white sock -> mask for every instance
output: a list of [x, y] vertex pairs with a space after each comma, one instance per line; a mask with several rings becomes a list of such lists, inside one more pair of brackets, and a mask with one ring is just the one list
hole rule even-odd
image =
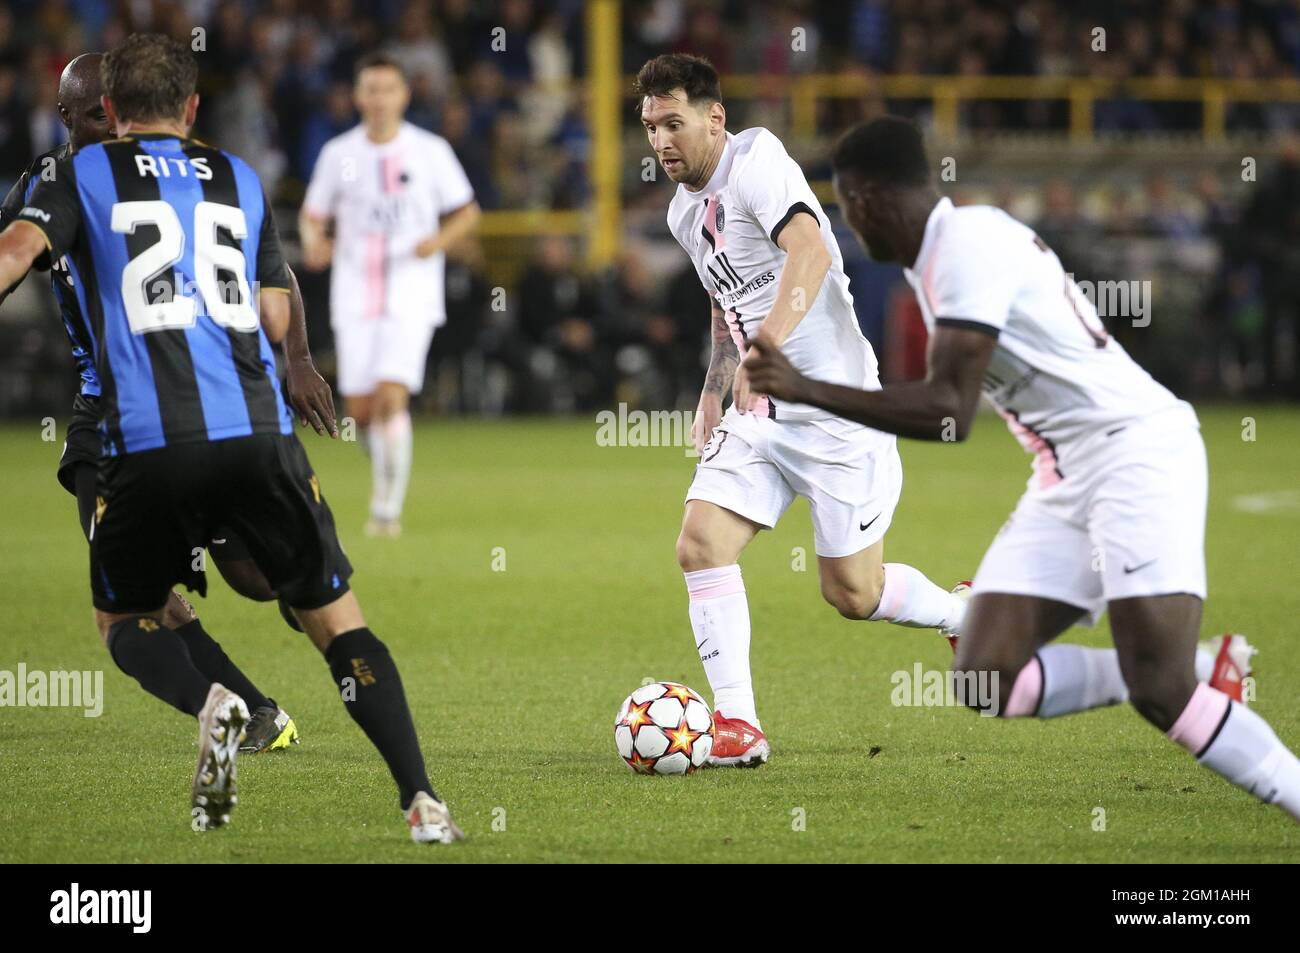
[[[1045, 718], [1121, 703], [1128, 699], [1128, 691], [1120, 670], [1117, 649], [1091, 649], [1067, 643], [1046, 646], [1038, 652], [1038, 665], [1031, 661], [1018, 676], [1005, 715], [1009, 717], [1034, 715]], [[1214, 655], [1198, 646], [1195, 658], [1195, 673], [1198, 681], [1207, 682], [1213, 671]]]
[[1037, 653], [1042, 669], [1042, 683], [1037, 715], [1042, 719], [1122, 703], [1128, 699], [1129, 692], [1120, 672], [1117, 650], [1111, 649], [1094, 649], [1066, 643], [1045, 646]]
[[400, 517], [409, 480], [412, 458], [412, 428], [409, 412], [403, 411], [385, 420], [376, 420], [369, 429], [369, 444], [371, 452], [373, 485], [370, 510], [373, 518], [384, 520], [395, 520]]
[[684, 573], [690, 599], [689, 614], [697, 648], [714, 696], [714, 709], [729, 718], [738, 718], [761, 729], [756, 713], [750, 669], [749, 652], [751, 632], [748, 606], [740, 566], [733, 564], [728, 566], [694, 571]]
[[1189, 750], [1198, 761], [1267, 803], [1276, 803], [1300, 821], [1300, 762], [1259, 715], [1202, 682], [1197, 688], [1187, 706], [1168, 733], [1170, 738]]
[[966, 601], [939, 587], [918, 570], [906, 564], [884, 563], [884, 584], [879, 605], [870, 617], [870, 621], [888, 621], [902, 626], [922, 628], [945, 628], [957, 633], [965, 613]]

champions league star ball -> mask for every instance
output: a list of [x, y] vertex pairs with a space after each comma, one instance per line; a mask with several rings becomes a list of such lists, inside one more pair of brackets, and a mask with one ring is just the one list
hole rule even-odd
[[691, 773], [704, 764], [712, 750], [714, 733], [711, 711], [700, 695], [688, 687], [675, 682], [652, 682], [634, 691], [623, 703], [615, 720], [614, 733], [618, 754], [633, 771], [642, 774], [678, 775]]

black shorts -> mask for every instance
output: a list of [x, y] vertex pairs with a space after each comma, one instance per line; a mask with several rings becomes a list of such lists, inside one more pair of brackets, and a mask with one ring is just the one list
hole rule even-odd
[[96, 519], [91, 546], [91, 582], [95, 608], [113, 613], [150, 612], [163, 606], [172, 587], [180, 582], [204, 595], [206, 579], [194, 569], [202, 566], [203, 550], [213, 538], [235, 533], [269, 583], [292, 608], [314, 610], [346, 594], [352, 569], [339, 543], [332, 514], [300, 442], [295, 435], [261, 434], [224, 440], [183, 443], [159, 449], [106, 458], [100, 462]]
[[57, 479], [68, 492], [76, 495], [75, 478], [75, 468], [81, 464], [97, 465], [101, 459], [103, 447], [103, 439], [99, 428], [101, 417], [99, 398], [78, 394], [75, 398], [62, 454], [57, 468]]

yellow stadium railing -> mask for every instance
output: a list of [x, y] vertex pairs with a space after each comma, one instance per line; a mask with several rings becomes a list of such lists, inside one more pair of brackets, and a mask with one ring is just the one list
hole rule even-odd
[[[957, 133], [959, 109], [963, 102], [986, 100], [1064, 100], [1069, 102], [1069, 134], [1073, 141], [1089, 141], [1093, 135], [1093, 105], [1099, 100], [1121, 97], [1139, 100], [1197, 102], [1202, 104], [1202, 138], [1211, 142], [1224, 139], [1227, 107], [1230, 102], [1300, 102], [1300, 80], [1232, 80], [1193, 78], [1150, 78], [1104, 79], [1079, 77], [1019, 76], [968, 76], [813, 74], [802, 76], [733, 75], [723, 78], [723, 96], [744, 99], [778, 96], [789, 97], [793, 134], [799, 137], [816, 134], [816, 110], [819, 99], [876, 96], [888, 99], [927, 99], [932, 101], [936, 131], [943, 136]], [[625, 78], [630, 89], [632, 77]]]

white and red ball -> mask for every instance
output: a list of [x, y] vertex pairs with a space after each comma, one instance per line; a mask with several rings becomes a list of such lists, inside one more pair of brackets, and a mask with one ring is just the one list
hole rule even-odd
[[644, 774], [677, 775], [692, 773], [706, 762], [714, 743], [714, 729], [710, 708], [700, 695], [685, 685], [673, 682], [652, 682], [634, 691], [623, 703], [616, 717], [614, 731], [617, 753], [633, 771]]

